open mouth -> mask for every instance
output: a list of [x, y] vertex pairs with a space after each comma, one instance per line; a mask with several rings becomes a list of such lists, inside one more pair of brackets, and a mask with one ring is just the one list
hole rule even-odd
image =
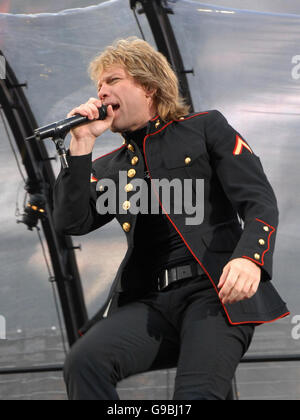
[[120, 105], [118, 104], [114, 104], [116, 105], [112, 105], [114, 111], [118, 110], [120, 107]]

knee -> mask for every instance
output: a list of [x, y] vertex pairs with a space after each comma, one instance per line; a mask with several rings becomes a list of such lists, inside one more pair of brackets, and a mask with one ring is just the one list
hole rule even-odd
[[70, 377], [76, 372], [81, 370], [81, 364], [83, 361], [84, 353], [78, 347], [77, 343], [75, 343], [71, 348], [65, 359], [63, 371], [64, 378], [66, 383], [68, 383]]
[[90, 340], [83, 336], [71, 349], [65, 360], [64, 369], [63, 373], [69, 399], [72, 400], [94, 400], [117, 399], [117, 395], [114, 389], [114, 384], [111, 373], [111, 361], [108, 354], [102, 346], [92, 346]]
[[81, 374], [79, 373], [85, 370], [87, 361], [85, 352], [80, 339], [80, 340], [73, 345], [70, 350], [66, 357], [63, 371], [65, 382], [68, 383], [70, 379], [70, 378]]
[[105, 372], [109, 372], [108, 365], [109, 363], [105, 354], [100, 348], [96, 349], [90, 346], [88, 342], [86, 342], [85, 337], [82, 337], [73, 345], [66, 358], [63, 371], [64, 379], [66, 383], [73, 379], [82, 378], [93, 373], [97, 373], [97, 375], [105, 375]]

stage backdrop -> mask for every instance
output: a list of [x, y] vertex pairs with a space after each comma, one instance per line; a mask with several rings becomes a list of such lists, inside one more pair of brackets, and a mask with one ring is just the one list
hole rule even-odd
[[[300, 126], [300, 14], [272, 14], [272, 3], [277, 13], [280, 2], [259, 1], [269, 13], [224, 8], [230, 5], [237, 7], [237, 1], [219, 1], [217, 6], [196, 1], [181, 0], [169, 2], [175, 13], [170, 17], [186, 68], [195, 70], [188, 78], [196, 111], [218, 109], [247, 140], [260, 158], [277, 195], [280, 211], [280, 219], [275, 256], [274, 282], [291, 310], [291, 316], [276, 323], [259, 327], [249, 354], [276, 354], [299, 353], [300, 317], [299, 265], [300, 231], [297, 218], [300, 208], [298, 180], [299, 174], [300, 143], [298, 137]], [[127, 0], [111, 0], [95, 6], [84, 7], [86, 2], [75, 1], [76, 9], [64, 10], [64, 6], [69, 7], [72, 1], [61, 1], [61, 12], [32, 14], [0, 14], [0, 47], [10, 62], [20, 82], [28, 82], [28, 88], [25, 92], [40, 126], [62, 118], [74, 107], [97, 93], [87, 74], [87, 65], [92, 58], [115, 39], [132, 35], [141, 36]], [[64, 362], [64, 353], [48, 273], [36, 233], [28, 231], [24, 225], [15, 223], [16, 201], [21, 210], [24, 194], [23, 183], [12, 153], [3, 124], [0, 119], [1, 176], [0, 253], [1, 275], [0, 321], [6, 321], [6, 340], [0, 340], [0, 367], [23, 366]], [[87, 236], [74, 239], [75, 246], [81, 244], [83, 250], [76, 253], [89, 314], [93, 315], [106, 298], [111, 282], [126, 251], [126, 238], [118, 224], [114, 221], [102, 229]], [[243, 365], [239, 368], [237, 378], [241, 398], [300, 398], [299, 363], [271, 365]], [[39, 375], [0, 377], [0, 398], [21, 399], [66, 398], [60, 375]], [[162, 399], [171, 397], [175, 370], [154, 374], [141, 375], [119, 385], [120, 395], [124, 398]], [[95, 158], [121, 145], [122, 137], [109, 133], [98, 139], [94, 153]], [[144, 15], [138, 15], [147, 41], [155, 45]], [[56, 155], [50, 140], [45, 140], [50, 156]], [[243, 7], [250, 9], [253, 2], [243, 1]], [[53, 166], [55, 173], [59, 172], [59, 165], [56, 161]], [[292, 1], [289, 6], [298, 7]]]

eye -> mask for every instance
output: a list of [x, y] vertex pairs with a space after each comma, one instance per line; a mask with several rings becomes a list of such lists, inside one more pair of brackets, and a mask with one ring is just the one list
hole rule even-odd
[[[115, 78], [109, 79], [107, 79], [107, 83], [113, 83], [113, 82], [121, 79], [116, 77]], [[101, 84], [98, 88], [98, 93], [101, 89], [102, 85]]]

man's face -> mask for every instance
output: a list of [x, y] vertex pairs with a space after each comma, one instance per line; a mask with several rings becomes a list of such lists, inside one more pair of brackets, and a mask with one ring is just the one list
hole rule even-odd
[[147, 123], [155, 114], [156, 110], [151, 107], [151, 100], [147, 96], [145, 89], [134, 81], [135, 80], [127, 73], [123, 67], [116, 65], [105, 70], [100, 76], [98, 83], [98, 96], [104, 105], [113, 105], [114, 113], [114, 119], [112, 124], [111, 131], [115, 132], [132, 131], [144, 127]]

